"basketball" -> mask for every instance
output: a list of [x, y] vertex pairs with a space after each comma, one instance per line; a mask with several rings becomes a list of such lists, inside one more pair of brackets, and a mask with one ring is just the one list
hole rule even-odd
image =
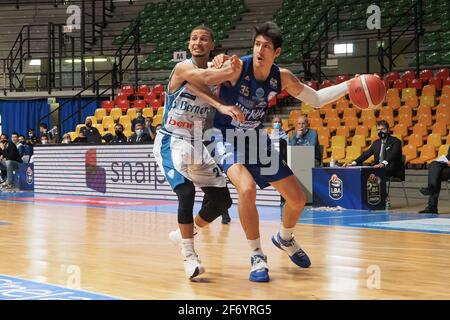
[[[110, 300], [112, 304], [128, 300], [150, 300], [153, 312], [169, 318], [213, 318], [220, 314], [280, 316], [303, 300], [450, 300], [450, 233], [450, 188], [441, 188], [442, 181], [450, 182], [450, 0], [357, 0], [137, 0], [0, 0], [0, 311], [5, 314], [2, 300]], [[306, 290], [292, 290], [299, 281]], [[11, 305], [11, 312], [20, 311], [20, 306]]]
[[372, 75], [362, 75], [353, 80], [350, 85], [349, 92], [349, 96], [352, 103], [361, 109], [372, 108], [376, 107], [384, 101], [386, 90], [385, 86], [382, 80], [376, 76]]

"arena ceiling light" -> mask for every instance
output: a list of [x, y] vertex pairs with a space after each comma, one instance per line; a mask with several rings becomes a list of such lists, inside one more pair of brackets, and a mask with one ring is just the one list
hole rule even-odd
[[334, 54], [336, 55], [341, 54], [339, 55], [344, 55], [353, 54], [353, 43], [346, 43], [342, 44], [335, 44], [334, 47]]
[[41, 60], [39, 59], [31, 59], [29, 65], [32, 66], [41, 66]]
[[[94, 58], [93, 61], [96, 62], [106, 62], [109, 60], [106, 58]], [[81, 63], [81, 59], [77, 58], [76, 57], [73, 61], [75, 63]], [[87, 62], [92, 62], [92, 58], [85, 58], [84, 61]], [[65, 59], [67, 60], [63, 60], [67, 63], [72, 63], [72, 60], [73, 59]]]

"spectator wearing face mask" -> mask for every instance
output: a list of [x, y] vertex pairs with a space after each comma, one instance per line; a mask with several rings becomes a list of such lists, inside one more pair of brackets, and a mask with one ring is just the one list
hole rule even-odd
[[274, 149], [281, 153], [282, 159], [286, 161], [287, 159], [287, 146], [289, 141], [289, 137], [288, 133], [283, 130], [282, 125], [282, 120], [279, 116], [275, 116], [272, 121], [272, 129], [269, 137], [273, 141], [274, 147]]
[[136, 117], [137, 118], [133, 119], [131, 129], [132, 127], [132, 131], [134, 132], [138, 123], [143, 124], [141, 125], [145, 126], [145, 120], [143, 116], [142, 115], [142, 110], [138, 110], [136, 113]]
[[31, 128], [29, 128], [27, 133], [28, 135], [28, 139], [31, 144], [36, 144], [37, 142], [37, 136], [35, 134], [33, 129]]
[[386, 177], [396, 177], [404, 180], [405, 170], [402, 155], [401, 142], [398, 138], [394, 137], [389, 134], [389, 126], [388, 122], [384, 120], [377, 121], [377, 129], [379, 138], [373, 142], [369, 149], [351, 163], [344, 165], [347, 166], [363, 165], [361, 164], [373, 155], [374, 157], [374, 168], [386, 168]]
[[91, 144], [96, 143], [101, 143], [101, 136], [97, 128], [93, 127], [91, 118], [87, 118], [85, 124], [85, 126], [80, 128], [80, 133], [83, 132], [83, 135], [86, 137], [87, 143]]
[[45, 136], [47, 138], [47, 142], [52, 141], [53, 141], [54, 137], [53, 133], [48, 130], [48, 128], [47, 124], [43, 123], [41, 123], [40, 126], [40, 135], [39, 137], [41, 140], [42, 143], [42, 138]]
[[150, 117], [146, 117], [145, 119], [144, 132], [148, 134], [150, 138], [152, 143], [153, 143], [157, 132], [155, 127], [153, 125], [153, 119]]
[[137, 123], [135, 129], [135, 133], [130, 137], [129, 142], [134, 143], [152, 143], [153, 141], [150, 137], [144, 130], [144, 126], [140, 123]]
[[19, 139], [19, 143], [21, 146], [21, 148], [18, 147], [19, 153], [24, 163], [28, 163], [29, 162], [31, 157], [33, 154], [33, 145], [28, 141], [26, 139], [24, 135], [20, 135], [18, 139]]
[[277, 116], [273, 118], [272, 123], [272, 128], [270, 136], [271, 140], [272, 139], [276, 138], [281, 140], [282, 139], [286, 141], [287, 142], [289, 142], [289, 136], [287, 132], [283, 130], [282, 125], [282, 119], [279, 117]]
[[11, 191], [15, 190], [13, 182], [14, 176], [14, 171], [18, 171], [19, 167], [19, 163], [22, 163], [22, 160], [19, 154], [19, 152], [15, 144], [8, 140], [8, 135], [2, 134], [0, 137], [0, 147], [1, 151], [0, 160], [0, 169], [2, 172], [6, 172], [6, 181], [2, 182], [1, 189], [3, 191]]
[[116, 123], [115, 126], [115, 134], [113, 138], [111, 139], [110, 143], [124, 143], [128, 142], [128, 141], [127, 137], [123, 134], [124, 129], [123, 125], [119, 123]]

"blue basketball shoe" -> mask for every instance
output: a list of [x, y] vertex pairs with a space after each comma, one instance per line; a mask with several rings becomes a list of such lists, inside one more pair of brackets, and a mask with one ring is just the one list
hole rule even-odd
[[266, 255], [262, 255], [256, 254], [258, 255], [252, 255], [251, 258], [251, 272], [249, 278], [250, 281], [257, 282], [269, 282], [270, 280], [268, 272], [267, 259]]
[[286, 240], [282, 239], [279, 232], [272, 236], [272, 241], [274, 245], [278, 247], [278, 248], [287, 252], [291, 260], [298, 266], [304, 268], [308, 268], [311, 264], [309, 257], [307, 255], [300, 247], [296, 242], [293, 235], [290, 240]]

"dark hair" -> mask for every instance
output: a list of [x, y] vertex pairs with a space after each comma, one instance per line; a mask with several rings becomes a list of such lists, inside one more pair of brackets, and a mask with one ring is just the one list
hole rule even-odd
[[41, 124], [39, 126], [45, 129], [49, 129], [48, 128], [47, 124], [43, 123], [39, 123]]
[[282, 33], [278, 25], [271, 21], [268, 21], [254, 28], [254, 34], [253, 43], [254, 43], [257, 37], [261, 35], [271, 39], [272, 42], [275, 50], [281, 47], [282, 45], [283, 40]]
[[19, 134], [17, 132], [13, 132], [12, 135], [17, 135], [19, 138]]
[[191, 35], [193, 31], [198, 30], [204, 30], [208, 32], [209, 33], [212, 40], [214, 42], [215, 37], [214, 32], [212, 29], [204, 25], [200, 25], [192, 29], [191, 33]]
[[26, 141], [26, 137], [23, 135], [19, 135], [19, 138], [24, 138]]
[[377, 126], [383, 126], [387, 128], [388, 130], [389, 128], [389, 123], [385, 120], [380, 120], [378, 121], [377, 122]]
[[4, 133], [0, 135], [0, 137], [5, 136], [7, 140], [8, 138], [9, 140], [9, 136], [5, 133]]

